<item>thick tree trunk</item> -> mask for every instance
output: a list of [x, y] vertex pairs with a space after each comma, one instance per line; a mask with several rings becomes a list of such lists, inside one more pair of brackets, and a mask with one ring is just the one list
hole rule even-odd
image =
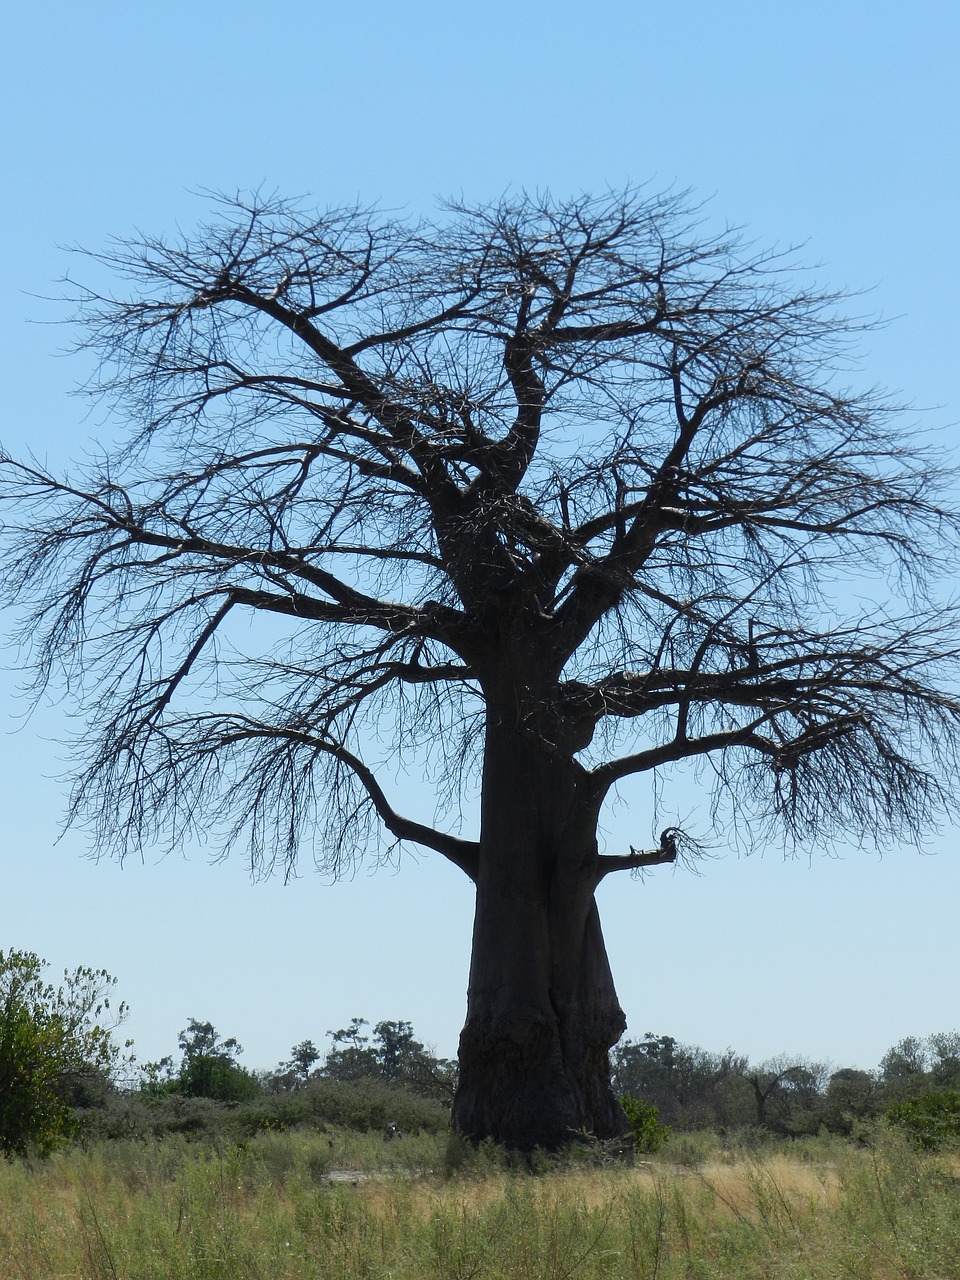
[[594, 806], [579, 794], [575, 768], [521, 735], [488, 725], [484, 775], [480, 862], [466, 1024], [460, 1040], [460, 1080], [453, 1113], [458, 1129], [475, 1141], [489, 1137], [521, 1150], [554, 1149], [586, 1132], [602, 1138], [624, 1137], [630, 1127], [611, 1089], [608, 1052], [625, 1028], [606, 954], [594, 894], [596, 882], [596, 815]]

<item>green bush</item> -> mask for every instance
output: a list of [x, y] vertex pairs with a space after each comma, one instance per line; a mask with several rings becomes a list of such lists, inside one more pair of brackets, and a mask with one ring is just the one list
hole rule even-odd
[[78, 1136], [85, 1145], [106, 1141], [130, 1141], [147, 1143], [179, 1135], [187, 1139], [215, 1143], [225, 1140], [232, 1141], [237, 1128], [236, 1117], [238, 1109], [237, 1104], [226, 1104], [202, 1097], [190, 1097], [174, 1092], [163, 1094], [140, 1091], [135, 1093], [119, 1093], [103, 1107], [77, 1110]]
[[657, 1106], [626, 1094], [620, 1101], [631, 1127], [635, 1151], [648, 1154], [658, 1151], [668, 1140], [671, 1135], [671, 1129], [660, 1122], [660, 1112]]
[[441, 1133], [449, 1129], [449, 1111], [441, 1102], [420, 1095], [410, 1088], [373, 1079], [337, 1081], [316, 1077], [295, 1093], [261, 1097], [257, 1102], [244, 1105], [237, 1111], [237, 1123], [245, 1132], [253, 1132], [260, 1128], [292, 1128], [303, 1125], [315, 1127], [333, 1126], [360, 1132], [382, 1132], [392, 1123], [405, 1133]]
[[187, 1097], [211, 1099], [220, 1102], [247, 1102], [262, 1095], [261, 1081], [251, 1072], [236, 1063], [220, 1060], [213, 1056], [199, 1055], [186, 1062], [177, 1081], [177, 1090]]
[[218, 1100], [207, 1096], [189, 1096], [178, 1089], [178, 1079], [160, 1088], [152, 1083], [134, 1093], [119, 1093], [109, 1099], [105, 1107], [77, 1112], [85, 1142], [122, 1139], [149, 1141], [176, 1134], [205, 1143], [245, 1140], [256, 1134], [306, 1130], [333, 1130], [376, 1135], [376, 1142], [391, 1123], [407, 1135], [424, 1134], [445, 1135], [450, 1127], [447, 1107], [404, 1088], [375, 1081], [338, 1082], [316, 1077], [303, 1088], [285, 1094], [271, 1095], [258, 1091], [247, 1101]]
[[126, 1014], [123, 1003], [111, 1011], [110, 996], [116, 981], [105, 971], [82, 967], [64, 974], [62, 986], [56, 987], [44, 979], [45, 962], [32, 952], [0, 951], [0, 1154], [9, 1156], [35, 1150], [45, 1154], [74, 1137], [78, 1124], [73, 1105], [88, 1105], [98, 1092], [104, 1102], [110, 1087], [110, 1075], [119, 1063], [121, 1050], [112, 1043], [111, 1032]]
[[960, 1091], [954, 1090], [930, 1092], [901, 1102], [887, 1110], [886, 1119], [889, 1124], [904, 1131], [915, 1146], [924, 1151], [936, 1151], [946, 1144], [960, 1144]]

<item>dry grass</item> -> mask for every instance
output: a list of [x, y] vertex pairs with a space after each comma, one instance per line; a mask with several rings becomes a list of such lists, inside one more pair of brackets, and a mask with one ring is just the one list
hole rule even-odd
[[835, 1163], [800, 1163], [782, 1154], [762, 1158], [758, 1156], [732, 1164], [728, 1162], [710, 1162], [693, 1174], [734, 1217], [757, 1215], [759, 1202], [764, 1198], [759, 1193], [762, 1187], [777, 1201], [798, 1211], [806, 1209], [814, 1211], [836, 1207], [841, 1185], [840, 1175]]
[[[330, 1180], [328, 1135], [274, 1134], [220, 1152], [183, 1143], [115, 1144], [88, 1152], [70, 1151], [42, 1164], [15, 1163], [0, 1167], [0, 1278], [6, 1280], [314, 1280], [348, 1277], [454, 1280], [707, 1280], [716, 1276], [785, 1280], [960, 1280], [960, 1160], [922, 1157], [888, 1137], [870, 1151], [827, 1145], [820, 1150], [716, 1152], [692, 1168], [664, 1160], [627, 1168], [558, 1168], [537, 1177], [506, 1169], [487, 1153], [457, 1175], [383, 1172], [345, 1183]], [[444, 1152], [433, 1147], [438, 1169]]]

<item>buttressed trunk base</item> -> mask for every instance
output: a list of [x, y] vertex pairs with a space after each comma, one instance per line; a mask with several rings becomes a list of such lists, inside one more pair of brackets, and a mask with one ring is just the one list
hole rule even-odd
[[[580, 941], [555, 934], [551, 940], [558, 949], [572, 947], [580, 952], [580, 979], [567, 991], [549, 983], [528, 986], [525, 979], [502, 985], [484, 983], [481, 975], [491, 960], [476, 932], [468, 1017], [460, 1041], [460, 1080], [454, 1105], [454, 1122], [460, 1131], [475, 1142], [489, 1138], [526, 1152], [538, 1147], [553, 1151], [588, 1134], [601, 1139], [626, 1138], [629, 1124], [610, 1086], [609, 1050], [623, 1033], [627, 1022], [615, 996], [595, 905], [591, 902]], [[501, 968], [503, 941], [517, 915], [505, 908], [499, 946], [492, 960], [496, 968]], [[490, 914], [478, 907], [478, 917]]]
[[630, 1128], [611, 1089], [608, 1053], [627, 1025], [616, 996], [594, 897], [596, 882], [596, 821], [589, 799], [578, 793], [575, 772], [494, 721], [487, 723], [479, 869], [466, 1025], [460, 1040], [460, 1081], [454, 1105], [454, 1122], [472, 1140], [490, 1138], [519, 1150], [555, 1149], [587, 1133], [603, 1139], [621, 1138]]

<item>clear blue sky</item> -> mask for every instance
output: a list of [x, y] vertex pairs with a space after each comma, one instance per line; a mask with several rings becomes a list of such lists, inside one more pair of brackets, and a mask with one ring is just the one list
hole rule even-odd
[[[859, 307], [890, 322], [866, 340], [862, 380], [899, 389], [954, 448], [960, 411], [960, 180], [958, 164], [960, 9], [945, 0], [752, 3], [487, 0], [484, 5], [369, 0], [361, 7], [302, 0], [74, 4], [38, 1], [8, 14], [0, 58], [5, 198], [0, 206], [3, 443], [60, 461], [82, 450], [98, 425], [67, 392], [85, 368], [57, 355], [70, 331], [33, 323], [61, 313], [33, 295], [51, 295], [68, 264], [60, 245], [100, 246], [110, 236], [188, 228], [203, 214], [194, 190], [265, 187], [334, 204], [355, 199], [418, 213], [440, 196], [496, 197], [509, 187], [548, 188], [561, 195], [637, 182], [694, 189], [717, 222], [742, 223], [759, 244], [801, 244], [827, 284], [870, 290]], [[24, 726], [12, 658], [0, 678], [5, 822], [0, 848], [0, 946], [37, 950], [60, 968], [85, 962], [110, 968], [134, 1011], [128, 1026], [143, 1059], [171, 1052], [188, 1017], [207, 1019], [245, 1044], [248, 1065], [270, 1067], [306, 1036], [317, 1040], [352, 1017], [405, 1018], [442, 1053], [453, 1055], [464, 1009], [471, 917], [470, 885], [436, 855], [405, 856], [400, 869], [329, 886], [305, 869], [298, 882], [251, 885], [241, 861], [209, 867], [203, 850], [125, 866], [85, 861], [80, 836], [58, 837], [67, 726], [60, 708], [46, 707]], [[718, 1050], [730, 1044], [758, 1059], [782, 1051], [870, 1067], [900, 1037], [960, 1026], [960, 860], [955, 829], [932, 835], [929, 857], [908, 849], [785, 862], [777, 847], [746, 860], [721, 848], [700, 879], [671, 870], [604, 888], [600, 908], [630, 1034], [665, 1033]], [[650, 799], [639, 786], [609, 824], [612, 848], [649, 841]], [[698, 795], [683, 789], [676, 811], [708, 820]]]

